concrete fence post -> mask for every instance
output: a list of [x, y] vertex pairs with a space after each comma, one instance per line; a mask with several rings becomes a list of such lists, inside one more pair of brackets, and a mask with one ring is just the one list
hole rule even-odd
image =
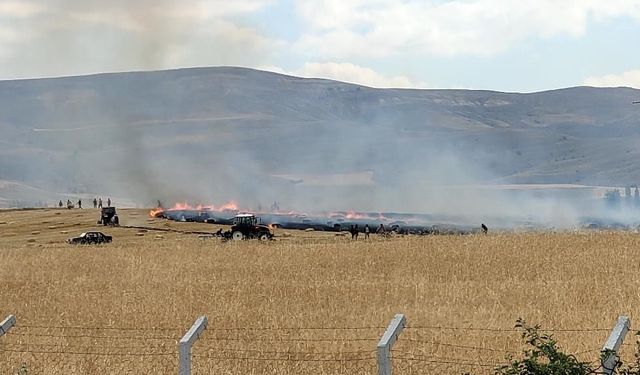
[[601, 351], [602, 359], [603, 374], [610, 375], [615, 373], [618, 360], [618, 351], [631, 325], [630, 319], [626, 316], [620, 316], [610, 334]]
[[392, 375], [391, 353], [391, 349], [393, 345], [402, 331], [406, 323], [406, 320], [404, 314], [396, 314], [388, 326], [380, 340], [377, 346], [378, 375]]
[[0, 337], [6, 334], [16, 323], [16, 317], [13, 315], [9, 315], [1, 322], [0, 323]]
[[179, 375], [191, 375], [191, 350], [192, 346], [206, 328], [208, 321], [207, 316], [199, 316], [189, 330], [185, 334], [179, 342]]

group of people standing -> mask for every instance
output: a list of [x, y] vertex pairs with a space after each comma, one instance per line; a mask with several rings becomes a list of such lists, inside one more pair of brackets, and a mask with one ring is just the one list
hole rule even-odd
[[[357, 240], [360, 232], [358, 224], [354, 224], [356, 225], [351, 225], [350, 228], [349, 232], [350, 232], [352, 236], [352, 240]], [[368, 224], [365, 224], [363, 232], [365, 237], [363, 238], [368, 239], [371, 232], [371, 230]], [[376, 233], [380, 235], [385, 235], [386, 231], [383, 224], [380, 224], [380, 225], [377, 230]]]
[[[93, 199], [93, 207], [96, 208], [102, 208], [103, 206], [103, 202], [101, 197], [98, 197]], [[66, 203], [67, 209], [71, 209], [75, 207], [75, 205], [68, 198]], [[77, 208], [82, 209], [82, 199], [78, 199], [77, 204]], [[110, 198], [107, 198], [107, 203], [106, 207], [111, 207], [112, 202]], [[64, 205], [62, 200], [60, 200], [58, 204], [59, 208], [62, 208]]]

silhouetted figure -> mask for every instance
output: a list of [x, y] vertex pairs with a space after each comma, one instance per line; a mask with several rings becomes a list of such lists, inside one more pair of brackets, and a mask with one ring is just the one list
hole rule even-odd
[[63, 207], [63, 203], [61, 199], [58, 204], [59, 208], [62, 208]]
[[483, 222], [481, 225], [482, 232], [485, 234], [489, 233], [488, 232], [488, 228]]
[[369, 228], [368, 224], [365, 224], [364, 230], [365, 238], [366, 239], [370, 238], [369, 237], [370, 231], [370, 226]]
[[385, 233], [385, 229], [383, 224], [381, 223], [377, 230], [377, 234], [383, 234]]
[[358, 224], [356, 224], [355, 227], [355, 237], [356, 241], [358, 239], [359, 231]]
[[96, 198], [94, 198], [93, 201], [93, 205], [94, 209], [97, 208], [97, 203], [98, 203]]
[[271, 212], [278, 213], [280, 209], [278, 204], [275, 200], [271, 206]]
[[111, 207], [111, 200], [109, 197], [107, 200], [107, 207]]
[[98, 199], [98, 208], [102, 208], [103, 206], [102, 200], [101, 197]]
[[72, 203], [68, 198], [67, 203], [67, 209], [69, 209], [69, 210], [73, 208], [73, 204]]
[[78, 203], [78, 208], [81, 209], [82, 209], [82, 203], [81, 199], [79, 199], [77, 205]]

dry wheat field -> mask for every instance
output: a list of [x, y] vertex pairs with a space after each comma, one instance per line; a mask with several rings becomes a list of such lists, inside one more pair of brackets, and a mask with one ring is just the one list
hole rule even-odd
[[[276, 232], [276, 240], [266, 243], [254, 241], [222, 242], [216, 239], [202, 239], [193, 234], [124, 228], [98, 229], [115, 237], [112, 244], [93, 246], [68, 246], [63, 240], [96, 227], [98, 210], [40, 210], [0, 211], [0, 319], [15, 313], [18, 324], [0, 339], [0, 374], [177, 374], [177, 342], [200, 314], [208, 317], [208, 328], [193, 347], [193, 374], [376, 374], [375, 345], [396, 312], [406, 314], [407, 324], [392, 351], [394, 374], [488, 374], [509, 355], [518, 356], [524, 345], [513, 325], [519, 317], [553, 331], [561, 347], [585, 360], [594, 361], [619, 314], [629, 314], [633, 325], [640, 305], [640, 237], [637, 233], [611, 232], [513, 233], [483, 235], [376, 238], [354, 242], [329, 232]], [[145, 209], [120, 211], [121, 224], [187, 231], [217, 231], [216, 225], [172, 222], [148, 218]], [[634, 338], [629, 334], [623, 353], [631, 356]]]

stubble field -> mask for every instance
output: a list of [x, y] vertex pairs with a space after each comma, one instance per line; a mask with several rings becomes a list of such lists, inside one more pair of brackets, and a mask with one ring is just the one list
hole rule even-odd
[[[19, 323], [0, 339], [0, 374], [61, 374], [177, 374], [177, 342], [198, 316], [207, 315], [210, 324], [193, 349], [193, 374], [372, 374], [376, 373], [375, 346], [388, 323], [396, 313], [406, 314], [407, 324], [392, 352], [395, 374], [492, 373], [493, 365], [506, 363], [505, 357], [523, 349], [519, 333], [512, 328], [519, 317], [553, 330], [561, 346], [584, 360], [594, 361], [618, 315], [627, 313], [633, 322], [640, 303], [639, 234], [618, 232], [523, 233], [457, 236], [403, 237], [352, 241], [332, 233], [276, 231], [276, 241], [261, 243], [256, 241], [222, 242], [216, 239], [201, 239], [196, 235], [128, 228], [100, 229], [114, 237], [113, 244], [97, 246], [70, 246], [63, 240], [95, 227], [98, 210], [50, 210], [0, 211], [0, 319], [14, 313]], [[145, 210], [120, 210], [121, 224], [188, 231], [216, 231], [216, 225], [171, 222], [148, 218]], [[623, 354], [629, 358], [634, 347], [625, 345]], [[634, 343], [630, 335], [625, 343]]]

